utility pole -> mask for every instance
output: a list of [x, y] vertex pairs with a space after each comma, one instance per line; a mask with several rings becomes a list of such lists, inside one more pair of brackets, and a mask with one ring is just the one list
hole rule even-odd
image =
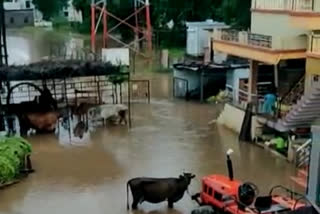
[[[4, 5], [4, 0], [1, 0], [0, 3], [0, 46], [0, 67], [8, 65], [8, 55], [7, 51], [6, 34], [5, 16]], [[2, 131], [5, 129], [4, 125], [4, 121], [2, 105], [2, 93], [4, 86], [3, 87], [3, 82], [0, 80], [0, 123], [0, 131]], [[10, 86], [8, 82], [7, 84], [8, 88]]]

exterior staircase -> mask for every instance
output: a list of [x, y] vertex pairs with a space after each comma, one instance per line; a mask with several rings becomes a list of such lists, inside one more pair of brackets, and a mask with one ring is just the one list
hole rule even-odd
[[267, 124], [270, 128], [274, 128], [280, 132], [285, 132], [293, 129], [300, 128], [309, 128], [316, 119], [320, 117], [320, 88], [314, 88], [310, 94], [302, 96], [298, 102], [294, 105], [292, 107], [289, 113], [284, 116], [283, 118], [276, 121], [268, 121]]
[[306, 189], [308, 180], [309, 166], [311, 152], [312, 140], [310, 139], [296, 150], [295, 164], [298, 170], [297, 172], [297, 176], [295, 176], [291, 177], [291, 181], [292, 180], [297, 184], [302, 187]]
[[305, 84], [305, 75], [304, 75], [284, 97], [280, 102], [280, 103], [285, 105], [289, 105], [289, 106], [294, 104], [303, 96]]

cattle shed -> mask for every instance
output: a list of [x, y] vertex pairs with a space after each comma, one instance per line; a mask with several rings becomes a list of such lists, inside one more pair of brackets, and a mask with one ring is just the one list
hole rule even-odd
[[[131, 125], [131, 94], [129, 85], [130, 77], [130, 73], [123, 67], [117, 66], [99, 61], [68, 60], [56, 61], [47, 60], [27, 65], [17, 66], [5, 66], [0, 68], [0, 78], [1, 82], [0, 97], [0, 113], [1, 127], [3, 131], [4, 117], [8, 114], [15, 114], [14, 109], [9, 107], [33, 101], [36, 97], [40, 95], [47, 89], [49, 90], [57, 104], [57, 109], [67, 108], [71, 108], [85, 102], [93, 105], [110, 104], [128, 104], [128, 109], [129, 125]], [[34, 109], [28, 109], [22, 108], [22, 110], [29, 111], [38, 111]]]

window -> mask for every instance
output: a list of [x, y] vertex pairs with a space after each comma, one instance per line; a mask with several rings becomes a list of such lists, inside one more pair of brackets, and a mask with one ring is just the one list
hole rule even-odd
[[29, 23], [29, 18], [27, 17], [24, 18], [24, 22], [25, 24]]
[[206, 185], [204, 185], [204, 191], [206, 194], [208, 190], [208, 186]]
[[210, 186], [208, 193], [208, 195], [212, 196], [213, 194], [213, 190]]
[[29, 1], [27, 1], [25, 2], [26, 6], [27, 9], [31, 8], [31, 2]]
[[215, 192], [214, 194], [214, 198], [219, 201], [222, 201], [223, 197], [221, 193]]
[[10, 23], [13, 24], [14, 24], [14, 17], [10, 17]]
[[68, 11], [65, 11], [64, 14], [65, 17], [68, 17], [69, 15]]

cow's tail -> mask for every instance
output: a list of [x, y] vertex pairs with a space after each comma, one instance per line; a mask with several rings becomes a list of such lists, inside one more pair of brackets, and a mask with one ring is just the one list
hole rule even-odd
[[127, 210], [129, 210], [130, 209], [129, 204], [129, 189], [130, 181], [128, 181], [127, 184]]

